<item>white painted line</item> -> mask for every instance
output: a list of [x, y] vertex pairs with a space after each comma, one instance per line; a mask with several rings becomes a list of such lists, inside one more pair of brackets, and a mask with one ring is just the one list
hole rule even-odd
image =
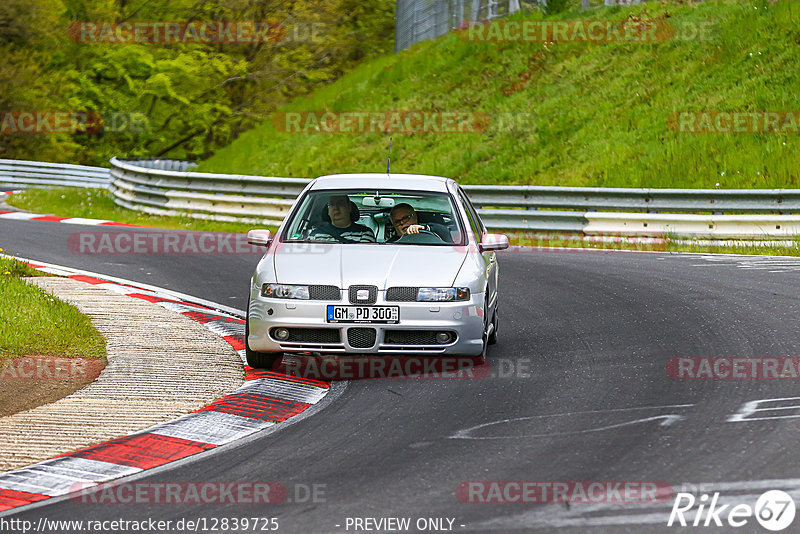
[[142, 431], [160, 435], [219, 445], [231, 442], [274, 425], [275, 423], [225, 413], [206, 411], [186, 415], [172, 421], [158, 425], [149, 429]]
[[11, 212], [13, 213], [0, 214], [0, 218], [20, 220], [28, 220], [42, 215], [37, 214], [22, 212]]
[[86, 225], [100, 225], [103, 223], [109, 223], [114, 221], [105, 220], [101, 220], [84, 218], [68, 218], [60, 221], [60, 222], [65, 224]]
[[328, 390], [323, 388], [278, 379], [268, 378], [263, 378], [248, 381], [237, 390], [237, 393], [257, 394], [296, 402], [300, 402], [310, 404], [315, 404], [321, 400], [327, 394]]
[[98, 483], [142, 471], [138, 468], [79, 458], [63, 457], [49, 460], [0, 475], [0, 488], [52, 496], [63, 495], [75, 490], [77, 484]]
[[91, 480], [100, 477], [115, 477], [120, 476], [120, 473], [128, 474], [141, 471], [141, 468], [126, 466], [97, 460], [72, 457], [63, 457], [46, 460], [35, 465], [42, 466], [47, 466], [55, 471], [74, 476]]

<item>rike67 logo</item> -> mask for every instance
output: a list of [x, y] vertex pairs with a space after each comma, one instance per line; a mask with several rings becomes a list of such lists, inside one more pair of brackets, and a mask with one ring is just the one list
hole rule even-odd
[[735, 528], [747, 525], [753, 517], [764, 528], [770, 531], [782, 531], [791, 525], [795, 517], [796, 509], [794, 500], [788, 493], [778, 490], [770, 490], [759, 496], [754, 506], [737, 501], [735, 497], [720, 499], [720, 493], [716, 492], [709, 498], [709, 494], [702, 494], [698, 499], [691, 493], [677, 492], [667, 526], [721, 527], [726, 525]]

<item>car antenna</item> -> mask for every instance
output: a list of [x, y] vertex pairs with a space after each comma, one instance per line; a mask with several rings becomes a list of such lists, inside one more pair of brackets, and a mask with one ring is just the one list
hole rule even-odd
[[390, 136], [390, 141], [388, 157], [387, 166], [387, 177], [390, 177], [390, 173], [391, 153], [391, 149], [392, 139]]

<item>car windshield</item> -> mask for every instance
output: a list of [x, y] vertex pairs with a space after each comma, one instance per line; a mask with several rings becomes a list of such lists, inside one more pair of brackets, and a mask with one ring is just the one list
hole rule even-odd
[[463, 245], [464, 234], [460, 220], [455, 211], [451, 196], [446, 193], [393, 190], [348, 190], [308, 191], [288, 223], [282, 239], [287, 242], [329, 242], [346, 244], [363, 243], [410, 245]]

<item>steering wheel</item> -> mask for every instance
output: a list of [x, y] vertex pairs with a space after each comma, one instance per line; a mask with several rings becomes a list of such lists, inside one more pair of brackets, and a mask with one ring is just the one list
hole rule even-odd
[[419, 232], [415, 234], [410, 234], [406, 233], [395, 242], [400, 243], [427, 244], [435, 244], [446, 243], [443, 239], [434, 232], [427, 230], [419, 230]]

